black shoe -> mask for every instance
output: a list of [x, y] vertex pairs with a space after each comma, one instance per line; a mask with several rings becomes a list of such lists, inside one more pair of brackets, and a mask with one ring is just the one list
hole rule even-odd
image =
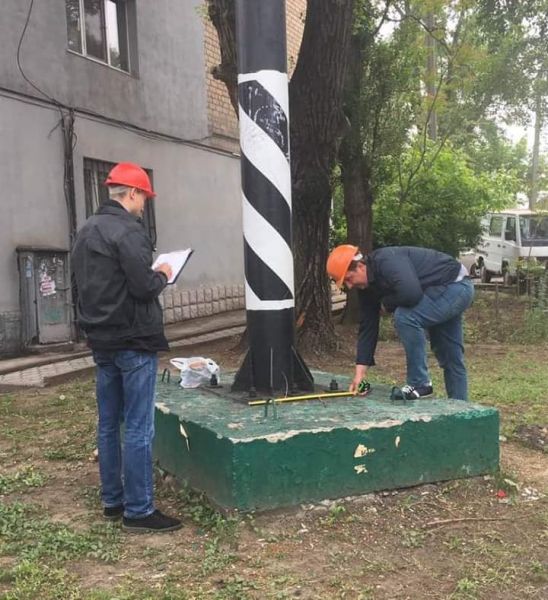
[[119, 505], [112, 507], [104, 507], [103, 512], [103, 516], [105, 520], [111, 521], [115, 521], [119, 519], [123, 516], [124, 509], [124, 505]]
[[156, 510], [151, 514], [142, 518], [123, 518], [122, 529], [131, 532], [164, 532], [177, 530], [182, 527], [182, 522], [178, 519], [164, 515], [160, 510]]
[[398, 400], [412, 400], [425, 397], [431, 396], [433, 393], [433, 388], [431, 384], [420, 386], [415, 387], [407, 384], [400, 389], [395, 387], [392, 392], [392, 398]]

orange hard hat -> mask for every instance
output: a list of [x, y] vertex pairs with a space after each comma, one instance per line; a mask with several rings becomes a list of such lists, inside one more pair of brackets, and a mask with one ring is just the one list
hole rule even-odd
[[327, 261], [327, 272], [330, 278], [334, 280], [338, 288], [342, 287], [347, 272], [350, 265], [353, 260], [358, 260], [362, 258], [358, 247], [350, 244], [345, 244], [338, 246], [331, 251]]
[[152, 189], [150, 179], [146, 171], [136, 164], [128, 162], [122, 162], [113, 167], [109, 173], [105, 181], [105, 185], [121, 185], [136, 188], [146, 193], [148, 199], [156, 196]]

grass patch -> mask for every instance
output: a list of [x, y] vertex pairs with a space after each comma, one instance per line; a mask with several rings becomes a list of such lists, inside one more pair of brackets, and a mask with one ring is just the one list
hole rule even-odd
[[2, 600], [79, 600], [83, 598], [73, 578], [65, 569], [53, 567], [31, 561], [25, 560], [15, 567], [8, 573], [13, 584], [12, 589], [1, 596]]
[[240, 517], [228, 516], [223, 515], [213, 507], [211, 505], [204, 494], [196, 492], [185, 486], [177, 491], [176, 497], [180, 509], [184, 516], [198, 526], [201, 531], [210, 533], [216, 539], [220, 542], [227, 543], [235, 543], [237, 539], [238, 529], [239, 525], [243, 522]]
[[24, 401], [16, 401], [11, 395], [2, 397], [3, 427], [7, 439], [12, 445], [8, 452], [28, 458], [31, 454], [30, 447], [33, 455], [39, 454], [49, 460], [62, 461], [76, 461], [85, 459], [95, 446], [95, 422], [96, 416], [94, 387], [93, 382], [78, 382], [61, 386], [54, 391], [36, 390], [24, 393]]
[[114, 526], [105, 524], [93, 526], [85, 532], [78, 532], [63, 524], [53, 522], [44, 516], [41, 507], [17, 502], [0, 504], [0, 554], [16, 556], [20, 559], [32, 562], [41, 559], [56, 562], [66, 561], [82, 557], [88, 557], [107, 562], [116, 562], [120, 555], [120, 529]]
[[469, 364], [470, 386], [470, 395], [476, 402], [495, 406], [500, 409], [503, 417], [503, 433], [510, 435], [520, 424], [543, 424], [546, 420], [546, 391], [548, 387], [548, 370], [544, 361], [534, 362], [529, 354], [524, 354], [517, 350], [512, 349], [504, 356], [495, 362], [487, 357], [483, 360], [476, 360], [473, 364]]
[[[4, 500], [0, 507], [0, 599], [5, 600], [217, 600], [256, 598], [275, 599], [302, 597], [361, 599], [395, 597], [397, 593], [460, 600], [497, 597], [540, 597], [548, 579], [545, 555], [548, 518], [545, 500], [526, 504], [507, 480], [519, 482], [521, 468], [516, 474], [498, 473], [486, 484], [481, 478], [443, 484], [435, 494], [412, 491], [402, 499], [380, 496], [374, 505], [357, 506], [334, 503], [325, 515], [286, 511], [254, 516], [224, 516], [200, 494], [170, 485], [168, 477], [155, 486], [160, 507], [170, 513], [175, 507], [184, 517], [185, 529], [166, 536], [127, 536], [117, 525], [91, 524], [92, 517], [59, 524], [44, 507]], [[0, 488], [5, 495], [45, 485], [60, 503], [55, 514], [74, 507], [99, 515], [100, 506], [97, 467], [86, 460], [94, 444], [96, 410], [92, 380], [47, 389], [0, 396], [0, 411], [3, 435], [0, 462]], [[548, 384], [545, 368], [546, 346], [527, 347], [496, 344], [482, 350], [471, 345], [468, 358], [472, 399], [500, 408], [505, 433], [522, 423], [546, 423], [546, 411], [541, 402]], [[453, 516], [496, 517], [482, 522], [457, 523], [424, 531], [424, 523]], [[512, 502], [499, 504], [492, 489], [507, 491]], [[443, 391], [440, 369], [434, 368], [436, 391]], [[353, 353], [339, 354], [337, 360], [353, 362]], [[42, 461], [29, 468], [33, 458], [47, 456], [50, 461]], [[391, 358], [404, 366], [403, 354]], [[477, 341], [488, 341], [480, 330]]]
[[34, 466], [28, 466], [12, 474], [4, 475], [0, 475], [0, 495], [6, 495], [15, 492], [19, 492], [29, 488], [43, 487], [47, 477], [42, 473], [34, 469]]

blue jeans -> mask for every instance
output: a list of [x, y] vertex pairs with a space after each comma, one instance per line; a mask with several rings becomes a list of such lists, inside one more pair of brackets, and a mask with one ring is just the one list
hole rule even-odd
[[[154, 433], [154, 403], [157, 366], [157, 354], [152, 352], [129, 351], [94, 351], [93, 355], [96, 366], [96, 391], [98, 411], [98, 424], [97, 437], [102, 500], [105, 507], [124, 506], [124, 516], [131, 518], [144, 517], [154, 512], [152, 448]], [[124, 435], [122, 444], [120, 430], [122, 420], [124, 424]]]
[[431, 347], [443, 371], [446, 390], [449, 398], [464, 400], [468, 399], [467, 373], [464, 361], [462, 314], [471, 305], [474, 295], [474, 287], [470, 279], [464, 278], [463, 280], [446, 285], [427, 288], [420, 302], [412, 308], [398, 307], [394, 314], [394, 324], [405, 350], [407, 363], [407, 383], [415, 387], [430, 384], [430, 379], [427, 363], [425, 330], [429, 331]]

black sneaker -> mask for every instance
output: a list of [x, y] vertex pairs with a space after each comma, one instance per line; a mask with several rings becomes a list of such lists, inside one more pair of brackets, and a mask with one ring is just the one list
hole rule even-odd
[[164, 515], [160, 510], [156, 510], [148, 516], [141, 518], [123, 518], [122, 529], [131, 532], [165, 532], [177, 530], [182, 527], [182, 522], [178, 519]]
[[112, 507], [104, 507], [103, 512], [103, 516], [105, 520], [110, 521], [115, 521], [119, 519], [123, 516], [124, 509], [124, 505], [119, 505]]
[[433, 388], [431, 384], [420, 386], [415, 387], [407, 384], [400, 388], [393, 388], [392, 395], [393, 399], [400, 400], [412, 400], [427, 397], [433, 395]]

